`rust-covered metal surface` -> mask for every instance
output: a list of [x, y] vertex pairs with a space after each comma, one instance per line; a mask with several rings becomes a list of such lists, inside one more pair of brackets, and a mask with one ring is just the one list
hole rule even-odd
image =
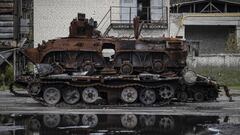
[[124, 103], [129, 105], [133, 104], [156, 105], [160, 106], [167, 104], [172, 100], [181, 102], [194, 101], [198, 102], [216, 100], [221, 85], [217, 84], [215, 81], [197, 74], [191, 71], [186, 70], [186, 60], [188, 52], [188, 45], [183, 39], [162, 37], [156, 38], [140, 38], [142, 23], [138, 17], [134, 19], [134, 38], [128, 38], [102, 37], [100, 32], [96, 30], [97, 23], [92, 19], [86, 19], [84, 14], [78, 14], [78, 17], [72, 21], [69, 30], [69, 36], [67, 37], [45, 41], [36, 48], [29, 48], [21, 51], [37, 68], [37, 75], [21, 75], [17, 81], [21, 83], [26, 83], [29, 94], [36, 100], [45, 105], [55, 106], [68, 105], [72, 106], [75, 105], [80, 106], [94, 104], [105, 104], [116, 105]]
[[[51, 40], [44, 42], [36, 48], [30, 48], [25, 50], [24, 53], [32, 62], [36, 64], [43, 63], [49, 63], [56, 64], [67, 72], [69, 70], [79, 70], [83, 69], [84, 62], [87, 62], [88, 66], [90, 63], [93, 69], [100, 72], [106, 67], [110, 68], [116, 72], [116, 73], [120, 73], [121, 67], [125, 65], [126, 70], [132, 70], [130, 71], [125, 71], [124, 74], [131, 74], [135, 72], [142, 72], [146, 70], [157, 73], [163, 72], [168, 70], [181, 71], [186, 65], [186, 60], [188, 48], [184, 41], [180, 39], [172, 38], [167, 38], [163, 37], [159, 38], [149, 38], [151, 39], [143, 38], [130, 39], [118, 38], [105, 38], [101, 37], [100, 32], [96, 30], [96, 22], [92, 19], [85, 19], [85, 15], [79, 14], [77, 19], [75, 19], [71, 22], [70, 31], [69, 37]], [[103, 56], [103, 49], [115, 51], [112, 56], [108, 57]], [[139, 33], [140, 29], [136, 32]]]

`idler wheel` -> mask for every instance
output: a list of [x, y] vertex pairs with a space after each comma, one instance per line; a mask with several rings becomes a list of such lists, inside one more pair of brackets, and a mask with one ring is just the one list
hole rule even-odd
[[87, 61], [83, 63], [82, 68], [83, 71], [87, 71], [89, 73], [86, 73], [90, 75], [94, 73], [95, 69], [95, 68], [91, 61]]
[[132, 114], [126, 114], [122, 116], [121, 119], [122, 126], [126, 128], [131, 129], [137, 126], [138, 121], [136, 115]]
[[204, 96], [203, 92], [195, 92], [193, 96], [195, 101], [200, 102], [204, 101]]
[[54, 87], [50, 87], [46, 89], [43, 94], [43, 99], [44, 97], [45, 102], [51, 105], [55, 105], [56, 104], [60, 101], [61, 97], [60, 89], [59, 91], [58, 89]]
[[175, 91], [173, 87], [172, 86], [168, 84], [166, 84], [162, 85], [159, 89], [159, 94], [160, 98], [166, 100], [171, 99], [174, 95]]
[[133, 103], [135, 100], [136, 102], [136, 100], [138, 96], [137, 90], [135, 88], [131, 87], [127, 87], [123, 89], [121, 95], [121, 99], [127, 103]]
[[154, 125], [156, 121], [156, 116], [154, 115], [141, 115], [139, 119], [140, 119], [140, 123], [143, 127], [147, 126], [146, 127], [154, 126]]
[[82, 118], [82, 124], [86, 126], [88, 126], [92, 128], [96, 126], [97, 126], [98, 122], [98, 118], [97, 115], [93, 114], [84, 114]]
[[124, 75], [129, 75], [133, 73], [133, 65], [129, 62], [125, 62], [121, 65], [120, 69], [120, 73]]
[[79, 89], [74, 88], [76, 89], [68, 89], [63, 91], [63, 100], [68, 104], [76, 104], [80, 99], [80, 94], [78, 90]]
[[64, 121], [62, 122], [69, 126], [77, 126], [80, 121], [80, 116], [76, 114], [77, 115], [71, 114], [73, 115], [63, 115], [62, 120]]
[[159, 122], [159, 126], [161, 129], [169, 131], [169, 130], [173, 130], [175, 125], [173, 118], [167, 116], [163, 116], [165, 117], [160, 118]]
[[162, 64], [161, 60], [157, 60], [153, 62], [152, 68], [154, 72], [159, 73], [164, 71], [165, 67], [163, 63]]
[[43, 117], [43, 121], [45, 126], [49, 128], [54, 128], [58, 126], [60, 124], [61, 118], [59, 114], [45, 114]]
[[31, 85], [30, 83], [29, 90], [30, 94], [35, 96], [39, 94], [41, 90], [41, 85], [38, 83], [32, 83]]
[[83, 101], [85, 101], [87, 103], [94, 103], [98, 98], [98, 93], [97, 89], [96, 89], [93, 87], [88, 87], [84, 89], [82, 93], [82, 97]]
[[146, 105], [150, 105], [154, 103], [155, 103], [156, 99], [156, 95], [155, 91], [150, 89], [145, 89], [147, 90], [143, 90], [140, 92], [140, 96], [139, 97], [141, 102]]

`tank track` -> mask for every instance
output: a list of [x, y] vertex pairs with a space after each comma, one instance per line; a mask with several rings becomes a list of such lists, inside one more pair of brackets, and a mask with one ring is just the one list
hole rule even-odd
[[[215, 101], [218, 96], [219, 89], [214, 85], [208, 84], [205, 82], [199, 82], [193, 85], [184, 84], [181, 77], [173, 77], [161, 78], [156, 81], [149, 81], [143, 80], [145, 81], [136, 80], [132, 78], [122, 78], [117, 82], [122, 81], [124, 82], [115, 84], [111, 82], [117, 81], [112, 78], [103, 80], [102, 78], [97, 81], [90, 82], [85, 80], [91, 79], [96, 79], [90, 78], [86, 79], [86, 76], [84, 76], [84, 79], [79, 82], [77, 79], [79, 79], [78, 77], [72, 78], [73, 77], [61, 79], [57, 78], [53, 78], [53, 76], [42, 78], [43, 79], [32, 81], [34, 82], [29, 83], [28, 90], [29, 95], [35, 100], [45, 106], [63, 107], [98, 108], [110, 107], [114, 106], [118, 107], [131, 106], [135, 107], [136, 106], [154, 106], [158, 107], [160, 106], [169, 105], [172, 101], [183, 102], [187, 102], [189, 101], [194, 102], [198, 102]], [[85, 88], [98, 88], [99, 93], [103, 93], [103, 89], [108, 89], [105, 91], [107, 95], [106, 97], [99, 96], [97, 100], [92, 103], [88, 103], [81, 98], [74, 104], [65, 103], [63, 93], [65, 88], [76, 88], [82, 98], [82, 90]], [[142, 93], [139, 91], [148, 90], [153, 90], [156, 96], [154, 103], [144, 104], [140, 98], [139, 94], [137, 94], [137, 98], [131, 103], [122, 100], [120, 92], [121, 93], [125, 88], [136, 88], [138, 93]], [[50, 87], [55, 87], [59, 89], [60, 94], [60, 98], [58, 102], [53, 104], [47, 103], [44, 99], [44, 91]], [[161, 98], [163, 97], [160, 93], [159, 89], [166, 85], [174, 88], [174, 93], [171, 97], [165, 98]], [[31, 85], [40, 83], [41, 89], [39, 93], [34, 95], [31, 89]], [[116, 102], [112, 104], [111, 101], [108, 101], [108, 91], [116, 91], [112, 93], [115, 97]], [[187, 99], [182, 100], [177, 94], [182, 92], [187, 94]], [[207, 90], [201, 96], [201, 86], [202, 88]], [[206, 89], [209, 87], [214, 87], [211, 89]], [[214, 93], [210, 93], [212, 89]], [[193, 88], [200, 88], [200, 89], [195, 89]]]
[[[76, 104], [72, 105], [66, 103], [62, 100], [58, 103], [54, 105], [51, 105], [45, 102], [43, 98], [41, 97], [36, 96], [31, 94], [31, 93], [28, 88], [28, 92], [31, 97], [35, 100], [41, 104], [45, 106], [56, 107], [82, 107], [87, 108], [92, 107], [96, 108], [97, 107], [103, 108], [101, 107], [110, 107], [113, 105], [100, 104], [102, 103], [96, 104], [98, 103], [90, 104], [92, 105], [82, 102], [80, 102]], [[127, 84], [123, 85], [113, 86], [100, 83], [97, 83], [85, 85], [76, 85], [65, 83], [65, 85], [76, 87], [82, 88], [87, 87], [99, 87], [115, 89], [121, 89], [127, 87], [133, 87], [135, 86], [144, 88], [148, 88], [153, 89], [158, 88], [162, 85], [156, 86], [148, 86], [136, 83]], [[136, 103], [132, 104], [118, 104], [116, 105], [120, 107], [129, 106], [141, 106], [143, 105], [139, 103]], [[170, 99], [158, 104], [154, 104], [151, 106], [162, 106], [170, 104], [170, 103], [172, 99]], [[60, 82], [50, 82], [53, 84], [57, 84]], [[45, 84], [50, 84], [47, 82], [45, 82]], [[100, 105], [102, 106], [99, 106]]]
[[[116, 77], [110, 76], [101, 77], [95, 76], [79, 76], [75, 77], [69, 76], [65, 77], [53, 76], [43, 78], [37, 83], [40, 83], [43, 89], [44, 85], [48, 87], [59, 85], [66, 86], [73, 88], [77, 88], [79, 92], [82, 96], [82, 92], [79, 90], [85, 88], [97, 87], [99, 92], [99, 93], [104, 92], [104, 89], [108, 89], [104, 93], [108, 95], [105, 97], [99, 96], [101, 98], [101, 102], [97, 101], [93, 103], [86, 103], [88, 102], [82, 103], [82, 102], [72, 105], [67, 104], [69, 103], [62, 102], [65, 100], [59, 100], [61, 101], [56, 104], [52, 105], [53, 104], [49, 105], [46, 101], [45, 103], [44, 97], [44, 90], [42, 89], [41, 88], [42, 92], [40, 92], [40, 96], [33, 95], [31, 91], [30, 92], [31, 88], [29, 86], [29, 93], [32, 97], [33, 98], [42, 104], [47, 106], [66, 107], [85, 107], [103, 105], [107, 105], [107, 107], [110, 103], [112, 106], [112, 101], [108, 100], [109, 93], [107, 92], [114, 91], [115, 91], [112, 95], [115, 95], [114, 99], [115, 101], [114, 105], [121, 106], [136, 106], [137, 101], [140, 101], [139, 96], [132, 102], [128, 104], [121, 102], [119, 97], [118, 92], [122, 90], [125, 88], [137, 88], [136, 93], [139, 93], [139, 89], [140, 87], [142, 92], [144, 88], [145, 89], [150, 89], [154, 91], [154, 93], [153, 97], [155, 97], [154, 102], [157, 100], [157, 95], [154, 89], [161, 87], [163, 82], [168, 82], [175, 81], [179, 79], [179, 77], [165, 78], [159, 78], [155, 79], [155, 81], [152, 80], [146, 83], [145, 81], [141, 81], [140, 77], [138, 76], [132, 75], [134, 76], [114, 76]], [[172, 99], [168, 98], [169, 99], [165, 99], [161, 100], [161, 103], [155, 104], [154, 105], [158, 106], [162, 106], [170, 103]], [[59, 95], [63, 96], [61, 99], [65, 98], [64, 97], [63, 94], [64, 90], [61, 90], [61, 94]], [[87, 80], [90, 80], [90, 82], [83, 82]], [[112, 83], [115, 82], [115, 84]], [[151, 105], [153, 105], [152, 102]], [[158, 82], [160, 81], [161, 83]], [[118, 95], [117, 97], [115, 96]]]

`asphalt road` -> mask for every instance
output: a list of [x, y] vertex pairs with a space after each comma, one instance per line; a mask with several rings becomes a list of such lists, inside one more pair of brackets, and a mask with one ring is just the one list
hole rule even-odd
[[203, 115], [234, 116], [240, 116], [240, 90], [232, 90], [231, 93], [233, 97], [234, 102], [229, 102], [227, 97], [222, 92], [216, 102], [212, 102], [208, 103], [207, 102], [201, 103], [174, 103], [170, 105], [162, 107], [116, 107], [118, 106], [111, 107], [107, 107], [95, 109], [73, 108], [66, 108], [46, 107], [41, 105], [29, 97], [16, 97], [7, 91], [0, 91], [0, 114], [19, 113], [23, 114], [44, 113], [70, 113], [74, 114], [85, 113], [115, 114], [129, 113], [144, 114], [155, 114], [162, 115], [166, 114], [171, 115]]

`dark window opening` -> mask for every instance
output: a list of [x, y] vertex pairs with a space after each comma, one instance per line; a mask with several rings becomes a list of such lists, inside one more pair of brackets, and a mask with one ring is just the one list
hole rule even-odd
[[138, 9], [137, 14], [140, 18], [142, 20], [151, 20], [151, 16], [150, 11], [151, 11], [150, 6], [151, 8], [150, 4], [150, 0], [138, 0], [137, 3], [137, 7]]

